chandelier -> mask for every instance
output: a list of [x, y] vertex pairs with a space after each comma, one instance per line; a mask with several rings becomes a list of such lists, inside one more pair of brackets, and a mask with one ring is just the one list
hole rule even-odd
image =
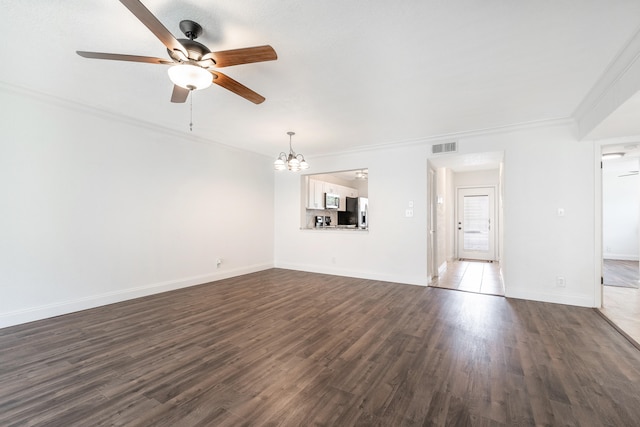
[[285, 152], [281, 152], [276, 160], [275, 159], [274, 166], [275, 170], [283, 170], [287, 169], [291, 171], [296, 171], [303, 170], [309, 168], [309, 164], [305, 160], [303, 154], [296, 154], [292, 149], [291, 140], [293, 135], [295, 135], [295, 132], [290, 131], [286, 133], [289, 135], [289, 152], [288, 156]]

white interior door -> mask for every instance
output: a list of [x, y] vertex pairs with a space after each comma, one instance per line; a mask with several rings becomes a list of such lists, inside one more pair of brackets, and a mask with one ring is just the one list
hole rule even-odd
[[480, 188], [465, 188], [458, 189], [457, 215], [457, 230], [458, 236], [457, 240], [458, 258], [485, 260], [491, 261], [495, 260], [495, 237], [496, 233], [495, 210], [495, 189], [491, 187], [484, 187]]

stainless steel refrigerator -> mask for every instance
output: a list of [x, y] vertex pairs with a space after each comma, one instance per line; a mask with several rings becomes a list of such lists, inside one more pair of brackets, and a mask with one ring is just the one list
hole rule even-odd
[[368, 198], [360, 197], [354, 198], [346, 197], [346, 220], [348, 225], [354, 225], [358, 228], [363, 229], [368, 229]]

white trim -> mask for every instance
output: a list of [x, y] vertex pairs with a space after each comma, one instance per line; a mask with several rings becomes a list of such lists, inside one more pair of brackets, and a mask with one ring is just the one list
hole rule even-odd
[[225, 144], [215, 140], [201, 137], [187, 132], [180, 131], [154, 123], [127, 116], [120, 113], [84, 104], [22, 87], [21, 86], [13, 85], [0, 81], [0, 92], [10, 93], [32, 99], [47, 104], [91, 115], [92, 116], [118, 122], [146, 130], [150, 130], [163, 135], [171, 135], [181, 139], [201, 144], [214, 145], [222, 147], [231, 151], [245, 153], [250, 153], [272, 159], [269, 155]]
[[603, 284], [603, 202], [602, 194], [603, 192], [602, 183], [602, 143], [595, 143], [593, 148], [594, 156], [593, 164], [595, 169], [594, 178], [594, 230], [594, 296], [594, 307], [598, 308], [602, 308], [603, 304], [603, 295], [604, 291]]
[[272, 263], [264, 263], [226, 271], [191, 277], [141, 286], [133, 288], [121, 290], [70, 300], [17, 310], [0, 314], [0, 328], [7, 327], [93, 308], [174, 290], [207, 283], [273, 268]]
[[603, 259], [612, 260], [634, 261], [640, 261], [640, 257], [638, 255], [634, 254], [626, 254], [606, 253], [607, 252], [603, 253]]
[[365, 279], [420, 286], [428, 286], [430, 281], [427, 275], [420, 277], [404, 277], [393, 275], [382, 274], [365, 271], [338, 268], [334, 267], [319, 266], [307, 264], [291, 263], [276, 263], [275, 268], [280, 268], [299, 271], [348, 277]]
[[640, 30], [638, 30], [625, 46], [621, 50], [605, 70], [598, 80], [581, 102], [572, 115], [575, 119], [578, 125], [579, 138], [584, 138], [609, 115], [640, 89]]
[[[469, 138], [488, 135], [500, 134], [524, 130], [540, 128], [573, 125], [577, 124], [572, 117], [562, 117], [564, 118], [547, 119], [488, 128], [442, 134], [431, 136], [412, 139], [387, 142], [373, 145], [361, 146], [341, 151], [335, 151], [331, 153], [317, 154], [310, 153], [309, 159], [319, 159], [325, 157], [333, 157], [339, 155], [355, 154], [364, 152], [388, 149], [406, 148], [425, 145], [433, 144], [454, 139], [459, 143], [461, 138]], [[429, 154], [430, 158], [438, 155]]]
[[505, 296], [508, 298], [522, 299], [524, 300], [544, 302], [576, 306], [594, 308], [592, 296], [581, 296], [560, 294], [542, 293], [520, 289], [511, 289], [507, 291]]

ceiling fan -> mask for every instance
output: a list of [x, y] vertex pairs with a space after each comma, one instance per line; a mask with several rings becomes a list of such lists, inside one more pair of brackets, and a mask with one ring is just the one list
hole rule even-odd
[[278, 59], [274, 49], [268, 45], [214, 52], [195, 40], [203, 31], [201, 26], [194, 21], [184, 20], [180, 22], [179, 27], [188, 39], [176, 39], [152, 13], [139, 0], [120, 0], [167, 48], [170, 59], [132, 55], [79, 51], [75, 52], [81, 56], [87, 58], [113, 60], [170, 65], [169, 76], [174, 84], [171, 102], [178, 103], [184, 103], [191, 91], [205, 88], [214, 83], [256, 104], [262, 103], [265, 98], [252, 90], [217, 70], [219, 68], [243, 64], [267, 61]]

